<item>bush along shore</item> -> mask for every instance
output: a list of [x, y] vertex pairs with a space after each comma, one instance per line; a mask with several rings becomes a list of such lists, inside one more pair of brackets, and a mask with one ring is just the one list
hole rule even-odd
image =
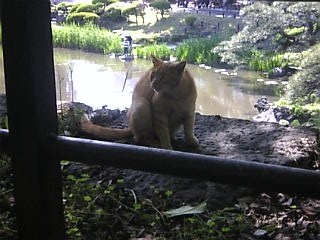
[[[218, 53], [212, 50], [222, 42], [231, 38], [231, 32], [224, 32], [224, 33], [207, 37], [192, 38], [183, 40], [180, 42], [173, 42], [170, 47], [167, 43], [156, 43], [136, 44], [133, 50], [134, 55], [140, 58], [147, 58], [151, 55], [154, 55], [164, 60], [169, 60], [171, 55], [172, 56], [179, 60], [185, 60], [190, 63], [203, 64], [210, 66], [217, 66], [221, 65], [221, 58]], [[53, 26], [53, 43], [54, 47], [76, 49], [97, 53], [109, 54], [113, 53], [118, 54], [123, 54], [122, 41], [121, 36], [110, 31], [93, 24], [87, 24], [82, 26], [74, 24], [69, 25]], [[287, 67], [288, 63], [287, 59], [283, 57], [283, 55], [270, 52], [254, 51], [250, 53], [247, 53], [245, 57], [247, 60], [247, 68], [254, 71], [269, 72], [278, 67]]]
[[[113, 53], [120, 54], [123, 52], [121, 38], [122, 37], [107, 30], [103, 29], [97, 26], [90, 24], [83, 26], [79, 26], [74, 24], [72, 25], [53, 26], [53, 43], [54, 47], [65, 48], [78, 49], [91, 52], [109, 54]], [[215, 35], [211, 37], [188, 39], [185, 40], [180, 43], [175, 43], [176, 47], [171, 47], [163, 43], [161, 44], [157, 44], [137, 45], [134, 50], [134, 54], [139, 58], [147, 58], [152, 55], [154, 55], [161, 59], [168, 60], [172, 56], [176, 57], [179, 60], [185, 60], [191, 63], [205, 64], [211, 66], [217, 65], [221, 62], [218, 54], [210, 51], [222, 41], [228, 38], [230, 34], [225, 34], [222, 36]]]
[[102, 29], [99, 27], [92, 24], [89, 24], [84, 26], [72, 25], [53, 26], [53, 43], [54, 47], [67, 48], [74, 49], [78, 49], [91, 52], [108, 54], [122, 51], [121, 41], [120, 37], [107, 30]]

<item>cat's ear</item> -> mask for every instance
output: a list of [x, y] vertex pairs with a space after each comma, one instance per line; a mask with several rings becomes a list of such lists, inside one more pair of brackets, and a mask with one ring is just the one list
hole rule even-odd
[[180, 72], [183, 72], [185, 68], [186, 64], [186, 61], [182, 61], [176, 64], [176, 70]]
[[154, 67], [156, 67], [162, 64], [163, 62], [163, 61], [159, 59], [152, 55], [151, 54], [151, 59], [153, 63]]

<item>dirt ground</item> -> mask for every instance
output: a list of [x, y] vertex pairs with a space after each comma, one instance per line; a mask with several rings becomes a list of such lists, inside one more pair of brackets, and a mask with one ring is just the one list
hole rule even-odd
[[[252, 161], [304, 168], [316, 168], [316, 164], [318, 157], [318, 133], [316, 129], [308, 128], [283, 126], [273, 123], [257, 123], [247, 120], [224, 118], [220, 116], [208, 116], [196, 114], [195, 129], [195, 135], [199, 138], [200, 146], [198, 149], [188, 149], [183, 143], [183, 133], [181, 129], [177, 134], [178, 140], [174, 146], [175, 150], [186, 152], [190, 152], [221, 157], [229, 159]], [[180, 178], [157, 174], [146, 173], [138, 171], [109, 168], [105, 170], [105, 176], [110, 176], [121, 175], [130, 188], [134, 189], [140, 196], [151, 197], [152, 193], [150, 185], [162, 190], [171, 189], [175, 192], [175, 200], [177, 204], [181, 204], [185, 202], [192, 203], [207, 200], [209, 205], [215, 208], [223, 207], [233, 203], [239, 197], [252, 192], [252, 190], [240, 187], [216, 183], [197, 180]], [[104, 109], [106, 110], [100, 110], [93, 115], [92, 121], [97, 124], [121, 128], [126, 127], [126, 111], [112, 110]], [[132, 144], [132, 140], [122, 142]]]
[[[127, 190], [133, 192], [138, 199], [145, 199], [162, 206], [168, 204], [165, 208], [173, 208], [187, 205], [196, 206], [200, 203], [206, 202], [207, 214], [218, 214], [222, 212], [228, 215], [228, 209], [235, 207], [255, 223], [249, 224], [250, 229], [242, 231], [241, 236], [235, 233], [236, 238], [230, 235], [226, 238], [222, 235], [220, 239], [320, 239], [319, 229], [320, 225], [320, 200], [274, 192], [265, 192], [238, 186], [200, 180], [176, 177], [165, 175], [110, 167], [90, 166], [74, 163], [67, 167], [69, 174], [90, 173], [93, 182], [115, 182], [120, 178]], [[178, 131], [178, 141], [174, 146], [175, 150], [222, 157], [228, 159], [237, 159], [252, 161], [319, 170], [318, 139], [319, 134], [317, 130], [310, 128], [282, 126], [275, 123], [257, 123], [247, 120], [235, 119], [218, 116], [207, 116], [196, 114], [195, 133], [199, 140], [201, 146], [197, 149], [187, 149], [183, 143], [183, 131]], [[127, 127], [125, 111], [103, 109], [97, 112], [92, 116], [92, 121], [97, 124], [121, 128]], [[192, 237], [178, 236], [176, 232], [159, 230], [159, 224], [149, 229], [145, 229], [138, 239], [151, 239], [160, 232], [168, 237], [158, 239], [193, 239], [197, 231], [189, 233]], [[163, 200], [158, 194], [166, 195], [168, 192], [173, 193], [170, 199], [170, 203]], [[121, 143], [134, 144], [132, 139]], [[178, 219], [175, 227], [179, 228], [180, 224]], [[237, 225], [230, 223], [229, 227]], [[211, 237], [202, 239], [212, 239]]]

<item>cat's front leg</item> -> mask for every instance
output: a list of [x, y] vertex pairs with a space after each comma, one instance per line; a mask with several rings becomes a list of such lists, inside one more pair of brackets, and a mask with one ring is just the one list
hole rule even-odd
[[186, 117], [184, 121], [183, 122], [184, 131], [185, 135], [185, 141], [187, 145], [188, 146], [192, 147], [196, 147], [199, 146], [199, 142], [197, 138], [195, 137], [194, 132], [194, 114], [191, 115]]

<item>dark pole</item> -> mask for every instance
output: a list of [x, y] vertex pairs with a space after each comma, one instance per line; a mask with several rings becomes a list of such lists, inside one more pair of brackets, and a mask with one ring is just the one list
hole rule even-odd
[[182, 177], [195, 178], [212, 181], [249, 187], [260, 191], [279, 192], [295, 194], [305, 196], [316, 197], [320, 196], [319, 185], [320, 187], [320, 173], [316, 171], [255, 162], [247, 161], [239, 159], [229, 159], [218, 157], [174, 151], [136, 146], [122, 144], [59, 136], [58, 139], [54, 138], [52, 144], [48, 145], [48, 151], [56, 153], [60, 159], [66, 159], [91, 164], [95, 164], [118, 167], [172, 175]]
[[50, 0], [1, 0], [2, 39], [4, 58], [5, 79], [7, 98], [10, 142], [15, 147], [12, 155], [16, 206], [19, 239], [45, 240], [65, 239], [60, 170], [60, 162], [45, 151], [43, 146], [47, 143], [48, 135], [57, 135], [56, 98], [54, 76], [51, 26], [50, 17]]

